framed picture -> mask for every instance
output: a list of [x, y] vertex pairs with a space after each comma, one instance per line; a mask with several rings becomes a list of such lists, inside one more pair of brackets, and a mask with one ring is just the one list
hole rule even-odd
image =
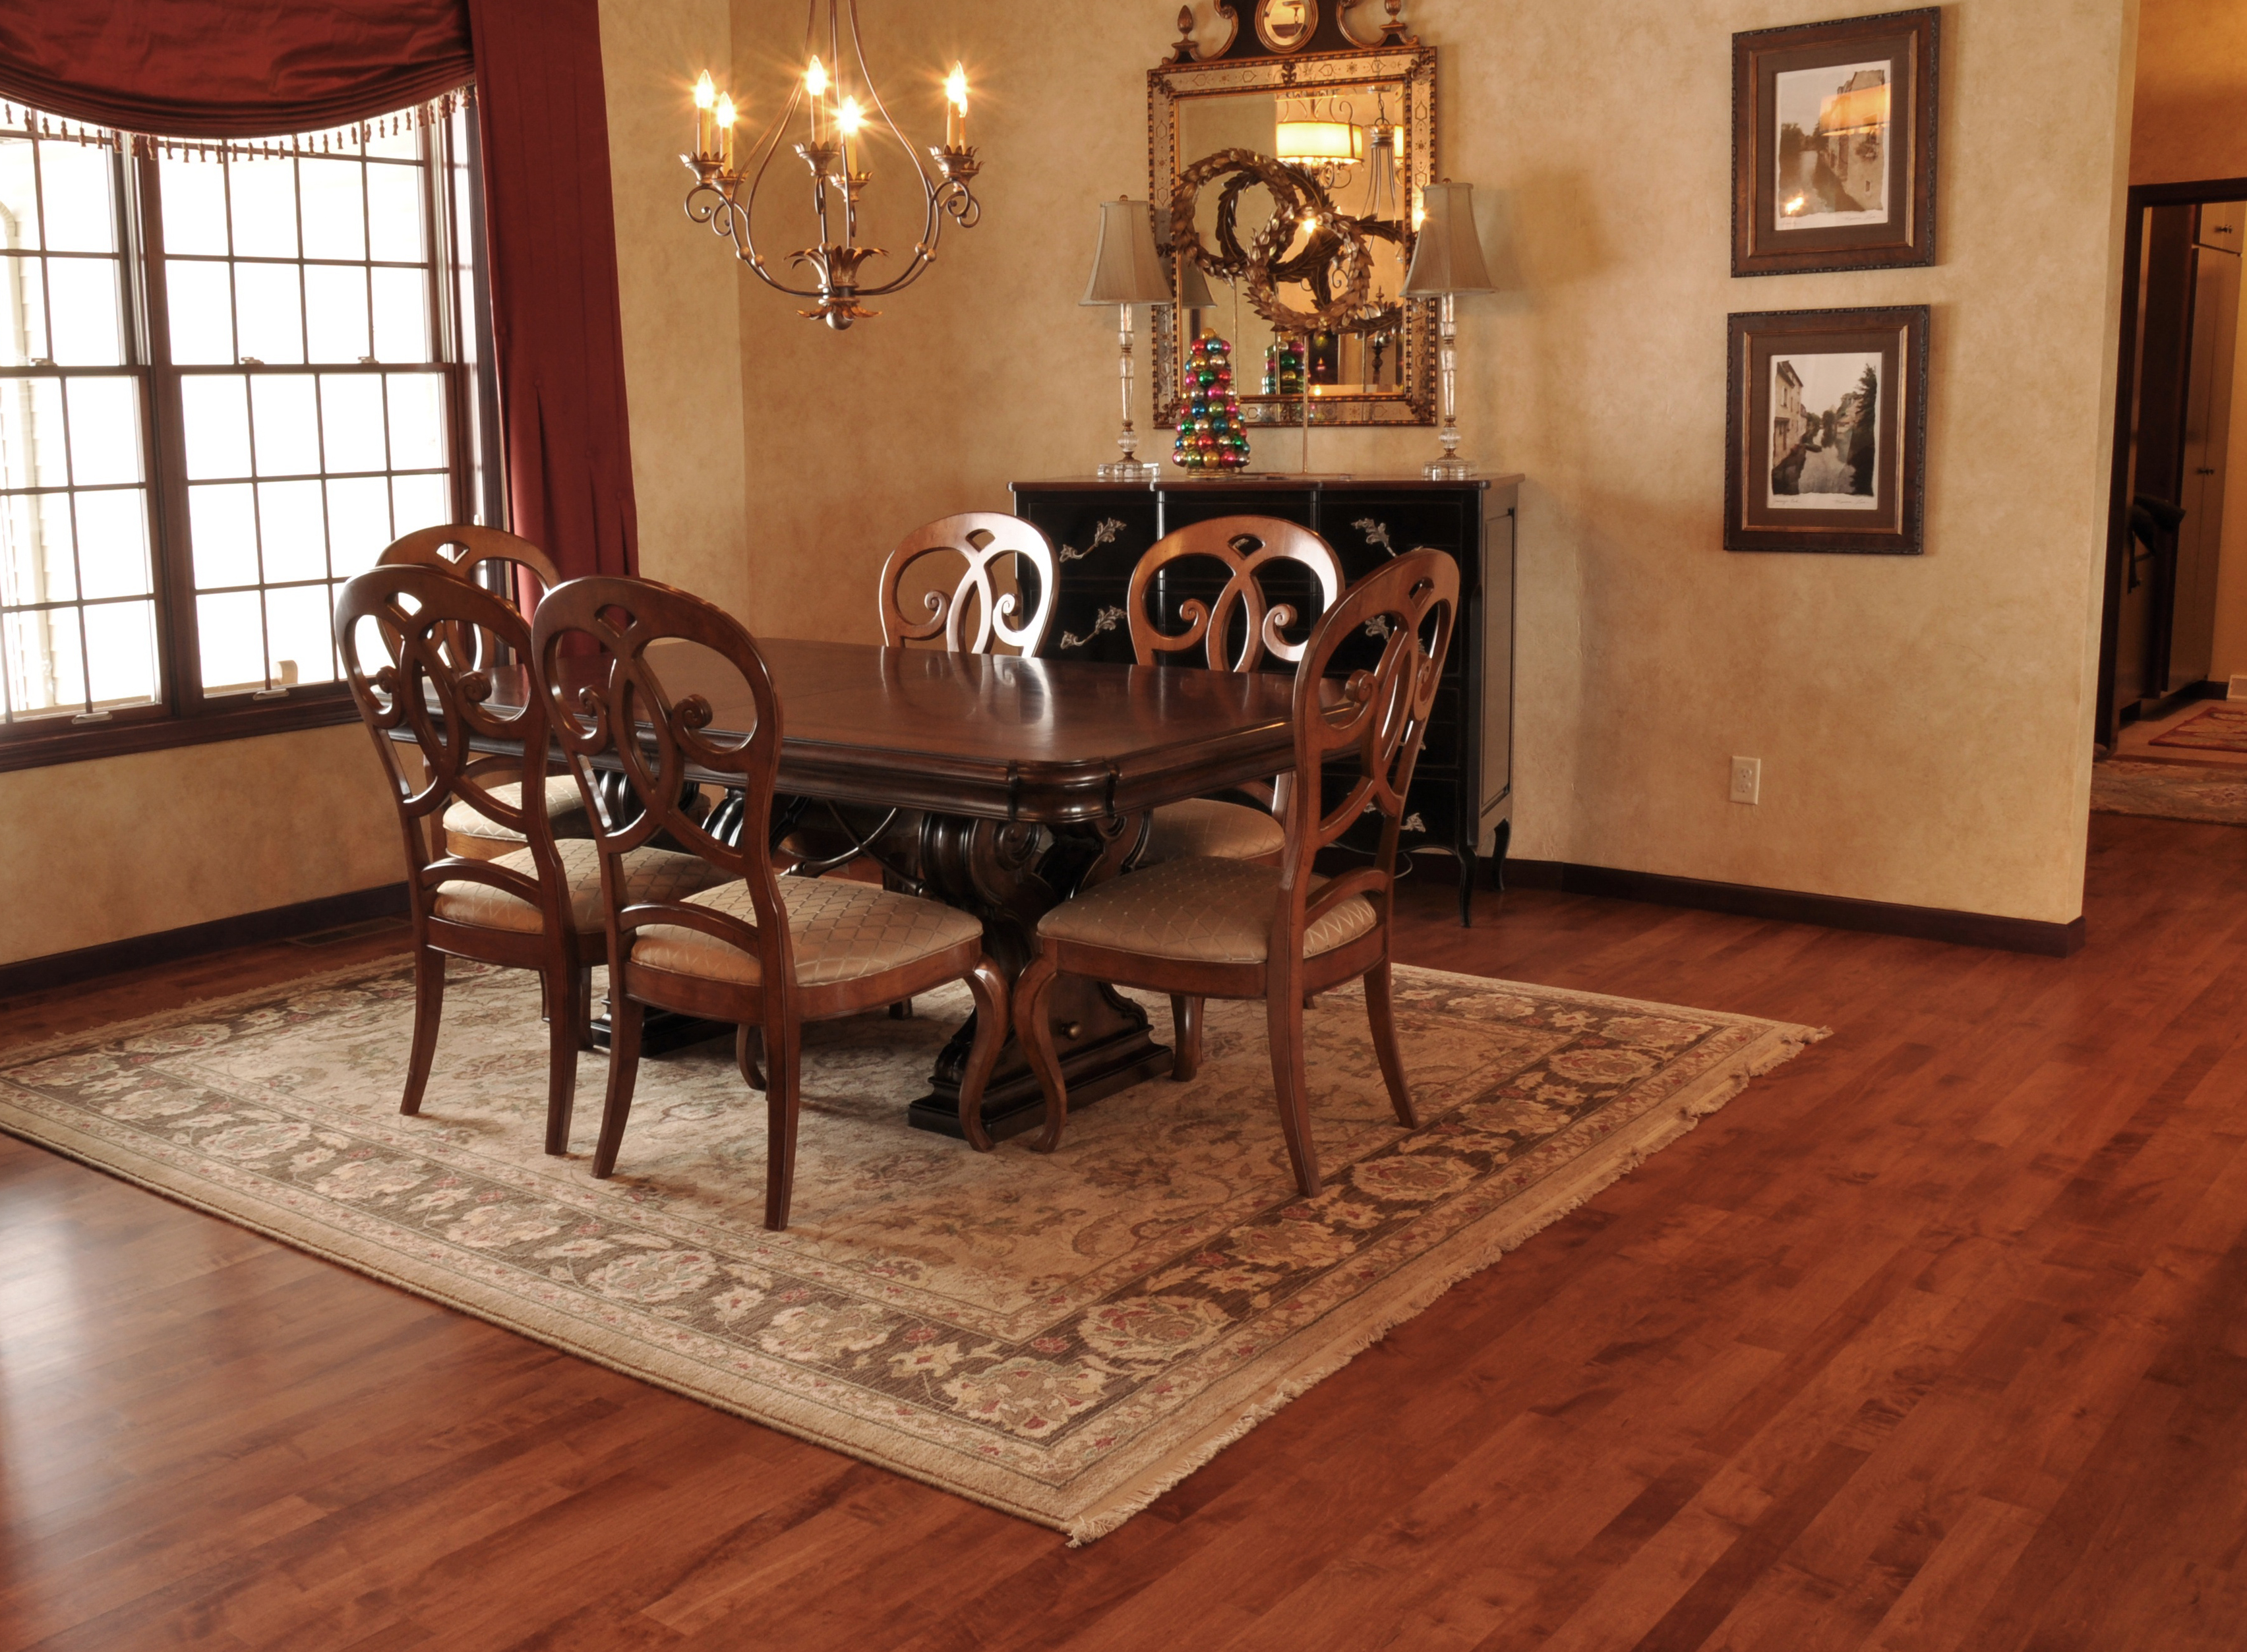
[[1732, 273], [1736, 276], [1926, 265], [1934, 263], [1938, 9], [1928, 9], [1733, 35], [1734, 184]]
[[1929, 308], [1923, 306], [1733, 314], [1729, 319], [1726, 514], [1725, 543], [1730, 550], [1836, 552], [1912, 555], [1922, 553]]

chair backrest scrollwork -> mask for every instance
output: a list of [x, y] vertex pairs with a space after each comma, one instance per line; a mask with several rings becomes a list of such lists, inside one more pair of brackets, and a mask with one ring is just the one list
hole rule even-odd
[[[544, 709], [536, 701], [502, 710], [488, 704], [494, 685], [490, 670], [474, 662], [502, 650], [526, 659], [530, 636], [519, 613], [499, 597], [447, 571], [402, 563], [377, 567], [346, 582], [337, 597], [335, 630], [346, 681], [388, 775], [404, 833], [414, 911], [421, 914], [438, 884], [450, 880], [488, 884], [540, 907], [552, 926], [561, 922], [563, 879], [544, 801], [548, 735]], [[525, 838], [537, 877], [441, 852], [443, 811], [458, 801]], [[520, 754], [478, 755], [474, 745], [479, 740], [520, 743]], [[410, 775], [401, 757], [409, 744], [419, 754], [421, 775]], [[495, 785], [519, 788], [511, 803], [495, 795]]]
[[[540, 604], [531, 631], [532, 673], [555, 734], [589, 799], [593, 838], [600, 856], [612, 971], [629, 957], [633, 932], [656, 923], [697, 929], [757, 958], [767, 995], [793, 991], [790, 932], [768, 843], [782, 736], [782, 711], [764, 659], [748, 631], [727, 613], [693, 594], [646, 580], [598, 576], [559, 584]], [[620, 907], [621, 857], [659, 837], [745, 882], [755, 918], [754, 925], [700, 905], [657, 900]], [[727, 682], [727, 723], [752, 725], [745, 734], [720, 741], [708, 734], [715, 713], [707, 694], [673, 693], [648, 654], [651, 645], [672, 640], [695, 644], [740, 683], [738, 694]], [[723, 786], [743, 798], [737, 840], [715, 836], [695, 806], [697, 780]], [[603, 760], [620, 768], [629, 795], [645, 804], [630, 820], [611, 813], [595, 776]]]
[[[1385, 905], [1391, 897], [1397, 849], [1412, 774], [1423, 745], [1458, 616], [1460, 585], [1458, 563], [1440, 550], [1416, 550], [1384, 564], [1351, 587], [1328, 612], [1308, 642], [1296, 679], [1294, 701], [1296, 781], [1287, 805], [1281, 899], [1283, 916], [1292, 909], [1300, 948], [1301, 931], [1336, 904], [1356, 894], [1370, 893]], [[1378, 811], [1383, 820], [1374, 865], [1346, 872], [1314, 890], [1313, 863], [1318, 850], [1335, 843], [1365, 814]], [[1379, 660], [1339, 681], [1327, 679], [1326, 668], [1344, 642], [1370, 633], [1383, 636]], [[1354, 772], [1349, 788], [1331, 807], [1323, 807], [1322, 775], [1328, 761], [1347, 752]], [[1387, 621], [1386, 631], [1365, 630], [1375, 621]]]
[[[1343, 584], [1339, 560], [1323, 539], [1306, 528], [1275, 518], [1240, 515], [1212, 519], [1177, 529], [1160, 539], [1141, 556], [1130, 577], [1125, 613], [1137, 664], [1159, 664], [1159, 656], [1198, 651], [1212, 670], [1256, 670], [1268, 657], [1300, 664], [1306, 643], [1287, 641], [1284, 628], [1315, 618], [1335, 603]], [[1212, 602], [1190, 597], [1178, 605], [1185, 631], [1167, 632], [1149, 608], [1149, 592], [1160, 577], [1190, 557], [1214, 561], [1226, 570], [1226, 582]], [[1283, 563], [1306, 568], [1317, 590], [1319, 606], [1313, 613], [1299, 614], [1292, 604], [1271, 602], [1262, 581], [1267, 574]], [[1238, 643], [1232, 642], [1237, 614], [1241, 619]]]
[[[878, 593], [884, 643], [892, 648], [941, 638], [947, 651], [989, 653], [999, 645], [1011, 646], [1025, 656], [1035, 656], [1042, 649], [1055, 607], [1056, 560], [1050, 542], [1041, 530], [1021, 519], [999, 513], [963, 513], [929, 522], [910, 533], [884, 563]], [[930, 588], [919, 597], [927, 615], [918, 620], [907, 616], [899, 589], [909, 570], [927, 558], [946, 553], [963, 558], [966, 567], [953, 589]], [[1003, 591], [994, 578], [1004, 561], [1015, 589]]]
[[[407, 566], [425, 568], [488, 590], [491, 586], [477, 576], [490, 563], [505, 564], [508, 572], [498, 594], [522, 611], [535, 609], [536, 600], [527, 589], [523, 575], [535, 581], [539, 595], [563, 582], [550, 557], [538, 546], [509, 532], [474, 524], [457, 523], [435, 526], [413, 531], [393, 541], [377, 558], [377, 567]], [[488, 666], [497, 662], [488, 657], [474, 659], [473, 663]]]

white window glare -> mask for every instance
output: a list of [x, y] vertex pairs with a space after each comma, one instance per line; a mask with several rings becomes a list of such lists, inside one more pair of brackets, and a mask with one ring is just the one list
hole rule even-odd
[[467, 114], [433, 132], [410, 121], [365, 140], [330, 136], [275, 154], [182, 140], [154, 154], [56, 136], [20, 115], [0, 135], [0, 738], [34, 752], [79, 750], [72, 719], [93, 727], [154, 727], [252, 693], [274, 700], [337, 679], [331, 618], [338, 584], [369, 567], [398, 534], [454, 519], [480, 428], [454, 429], [453, 408], [477, 403], [470, 349], [451, 312], [473, 319], [478, 294], [468, 249]]

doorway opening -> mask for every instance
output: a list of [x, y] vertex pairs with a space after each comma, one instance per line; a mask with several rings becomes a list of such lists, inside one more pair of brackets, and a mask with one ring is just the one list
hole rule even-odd
[[2108, 752], [2197, 713], [2194, 701], [2234, 693], [2247, 703], [2247, 477], [2234, 492], [2226, 533], [2226, 485], [2235, 429], [2247, 446], [2247, 409], [2234, 421], [2235, 389], [2247, 388], [2240, 311], [2243, 247], [2247, 247], [2247, 178], [2132, 188], [2127, 222], [2112, 496], [2095, 740]]

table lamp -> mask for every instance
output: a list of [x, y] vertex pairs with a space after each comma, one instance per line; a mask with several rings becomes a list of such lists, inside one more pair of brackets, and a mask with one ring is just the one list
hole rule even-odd
[[1119, 369], [1123, 422], [1117, 443], [1123, 457], [1097, 468], [1101, 481], [1151, 481], [1160, 473], [1158, 465], [1137, 458], [1137, 438], [1133, 425], [1132, 305], [1173, 303], [1172, 289], [1164, 262], [1157, 251], [1149, 204], [1121, 198], [1100, 203], [1100, 230], [1094, 266], [1082, 304], [1087, 306], [1113, 304], [1119, 308]]
[[1444, 181], [1428, 184], [1422, 190], [1423, 211], [1410, 265], [1402, 289], [1404, 297], [1439, 299], [1440, 368], [1443, 405], [1442, 456], [1424, 465], [1424, 476], [1431, 481], [1459, 481], [1473, 477], [1474, 465], [1457, 455], [1459, 436], [1456, 423], [1456, 334], [1454, 308], [1455, 296], [1493, 291], [1475, 227], [1471, 184]]

